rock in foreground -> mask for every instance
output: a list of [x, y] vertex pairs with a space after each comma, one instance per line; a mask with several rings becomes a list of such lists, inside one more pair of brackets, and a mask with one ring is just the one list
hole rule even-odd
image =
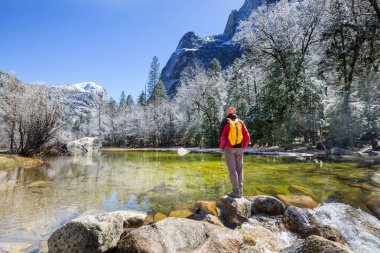
[[119, 238], [123, 231], [123, 224], [132, 224], [141, 223], [146, 219], [146, 214], [144, 213], [129, 211], [117, 211], [109, 213], [97, 215], [89, 215], [77, 218], [70, 221], [65, 225], [54, 232], [48, 240], [49, 253], [78, 252], [84, 252], [91, 253], [104, 252], [116, 246]]
[[117, 246], [117, 252], [121, 253], [128, 252], [161, 253], [168, 252], [218, 252], [239, 252], [243, 241], [242, 237], [238, 232], [226, 228], [222, 228], [205, 222], [196, 221], [188, 219], [176, 218], [168, 218], [151, 225], [138, 228], [120, 240]]
[[226, 195], [221, 197], [218, 206], [220, 208], [221, 212], [221, 217], [224, 222], [226, 226], [233, 228], [245, 222], [251, 217], [252, 203], [248, 200], [243, 197], [239, 198], [233, 198]]
[[310, 209], [304, 209], [293, 206], [291, 206], [286, 209], [283, 219], [283, 222], [286, 228], [292, 232], [296, 233], [302, 236], [302, 237], [306, 237], [310, 235], [310, 234], [314, 234], [318, 232], [318, 228], [319, 222], [315, 215], [314, 214]]

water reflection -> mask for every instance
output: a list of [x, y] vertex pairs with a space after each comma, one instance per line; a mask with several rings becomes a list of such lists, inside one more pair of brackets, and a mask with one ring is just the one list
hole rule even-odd
[[[46, 248], [46, 240], [54, 230], [69, 220], [89, 210], [98, 209], [109, 211], [120, 209], [130, 209], [168, 213], [172, 210], [190, 208], [196, 200], [214, 200], [231, 189], [224, 161], [220, 155], [202, 154], [191, 154], [181, 157], [173, 153], [143, 152], [101, 152], [90, 156], [60, 157], [48, 159], [45, 165], [36, 169], [5, 171], [0, 171], [0, 242], [28, 242], [39, 248]], [[310, 159], [301, 161], [284, 159], [273, 157], [245, 157], [245, 191], [246, 195], [261, 194], [308, 194], [318, 201], [334, 200], [343, 202], [367, 211], [364, 202], [368, 195], [379, 189], [376, 185], [368, 183], [368, 177], [376, 168], [364, 168], [356, 163], [333, 163]], [[367, 182], [366, 188], [351, 184]]]

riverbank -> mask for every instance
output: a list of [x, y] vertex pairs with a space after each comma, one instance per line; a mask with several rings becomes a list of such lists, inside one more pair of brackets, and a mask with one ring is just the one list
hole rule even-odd
[[44, 163], [41, 159], [25, 157], [21, 157], [16, 155], [2, 154], [0, 154], [0, 170], [10, 170], [18, 168], [27, 169], [33, 168], [41, 165]]

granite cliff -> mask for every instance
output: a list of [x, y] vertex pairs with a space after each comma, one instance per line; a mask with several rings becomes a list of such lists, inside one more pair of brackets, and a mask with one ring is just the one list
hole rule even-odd
[[180, 41], [174, 53], [173, 53], [161, 72], [161, 77], [170, 96], [172, 97], [175, 93], [176, 88], [181, 76], [182, 71], [188, 66], [192, 64], [196, 61], [199, 61], [207, 67], [214, 58], [218, 59], [223, 69], [225, 69], [233, 63], [235, 59], [241, 57], [242, 53], [240, 46], [233, 41], [233, 37], [240, 22], [248, 18], [255, 9], [262, 4], [275, 2], [277, 0], [245, 0], [244, 5], [238, 10], [233, 10], [229, 16], [225, 29], [223, 34], [215, 36], [209, 36], [202, 38], [198, 36], [193, 32], [189, 32], [184, 35]]

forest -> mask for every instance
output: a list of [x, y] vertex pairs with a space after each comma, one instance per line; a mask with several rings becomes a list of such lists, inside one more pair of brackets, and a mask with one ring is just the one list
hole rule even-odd
[[207, 66], [195, 61], [184, 71], [174, 95], [169, 96], [160, 77], [160, 65], [157, 57], [153, 57], [146, 88], [136, 100], [123, 92], [117, 102], [114, 98], [98, 102], [99, 106], [89, 114], [67, 119], [66, 108], [50, 98], [45, 86], [23, 85], [16, 77], [9, 75], [4, 76], [0, 90], [0, 126], [4, 143], [11, 151], [26, 155], [37, 153], [46, 146], [59, 145], [68, 141], [87, 136], [98, 136], [106, 147], [162, 147], [175, 146], [198, 147], [217, 147], [219, 140], [219, 128], [226, 106], [236, 106], [239, 117], [245, 122], [251, 135], [252, 145], [290, 147], [297, 145], [312, 147], [318, 142], [323, 142], [327, 148], [336, 147], [352, 149], [370, 145], [377, 149], [377, 140], [380, 136], [380, 13], [378, 0], [311, 0], [295, 1], [281, 0], [274, 4], [261, 6], [251, 14], [248, 20], [241, 22], [233, 39], [243, 49], [243, 57], [236, 59], [231, 67], [224, 70], [215, 58]]

